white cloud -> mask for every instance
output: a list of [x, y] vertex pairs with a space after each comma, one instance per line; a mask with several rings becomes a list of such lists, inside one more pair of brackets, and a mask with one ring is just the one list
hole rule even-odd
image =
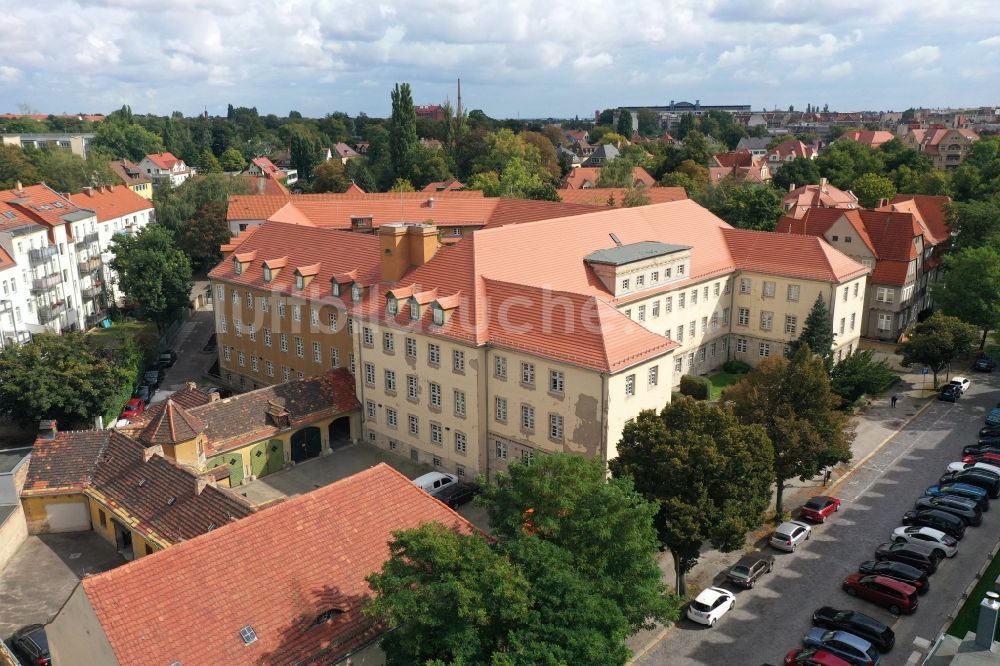
[[851, 62], [843, 62], [828, 67], [823, 70], [824, 77], [828, 79], [835, 78], [842, 78], [850, 76], [853, 72], [853, 66]]
[[717, 58], [716, 65], [720, 67], [727, 67], [740, 65], [748, 61], [754, 54], [753, 49], [738, 44], [735, 48], [721, 52]]
[[779, 47], [776, 51], [776, 56], [784, 60], [794, 61], [805, 60], [814, 60], [818, 58], [827, 58], [847, 48], [860, 42], [862, 38], [861, 30], [854, 30], [847, 36], [841, 39], [830, 33], [825, 33], [819, 36], [815, 41], [796, 45]]
[[916, 48], [903, 54], [899, 57], [899, 61], [905, 64], [916, 65], [925, 65], [936, 61], [940, 58], [941, 52], [939, 47], [930, 45], [924, 45]]
[[21, 78], [21, 71], [15, 67], [0, 65], [0, 81], [7, 83], [15, 83]]
[[603, 68], [612, 65], [614, 61], [613, 56], [609, 53], [605, 51], [592, 55], [583, 54], [574, 59], [573, 66], [577, 71], [585, 71]]
[[1000, 47], [1000, 35], [999, 35], [977, 41], [977, 44], [981, 46], [994, 47]]

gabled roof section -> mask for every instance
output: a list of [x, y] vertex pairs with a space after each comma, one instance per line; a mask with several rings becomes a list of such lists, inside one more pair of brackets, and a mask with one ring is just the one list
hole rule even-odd
[[852, 227], [861, 241], [872, 254], [878, 257], [879, 253], [868, 233], [867, 229], [861, 218], [860, 211], [856, 209], [852, 210], [836, 208], [807, 208], [800, 219], [790, 216], [784, 216], [780, 218], [776, 226], [775, 233], [810, 235], [825, 238], [831, 227], [838, 221], [842, 219]]
[[869, 210], [861, 210], [860, 216], [877, 251], [880, 259], [888, 259], [910, 261], [920, 257], [915, 244], [915, 237], [922, 235], [922, 229], [911, 214], [898, 212]]
[[[423, 192], [403, 193], [396, 192], [384, 193], [370, 193], [360, 192], [350, 189], [344, 193], [303, 194], [299, 195], [287, 194], [279, 196], [259, 195], [230, 195], [226, 221], [243, 220], [265, 220], [288, 203], [340, 202], [344, 207], [344, 215], [349, 218], [351, 214], [362, 214], [364, 210], [363, 202], [392, 201], [401, 201], [414, 200], [427, 202], [428, 194]], [[434, 194], [436, 200], [443, 198], [484, 199], [483, 192], [476, 190], [468, 190], [460, 192], [448, 191]]]
[[85, 188], [83, 192], [69, 195], [70, 200], [79, 207], [94, 211], [99, 222], [105, 222], [142, 211], [150, 211], [154, 208], [153, 203], [133, 191], [126, 184], [116, 186], [105, 186]]
[[157, 153], [147, 154], [145, 157], [157, 167], [166, 170], [172, 170], [176, 164], [183, 161], [181, 160], [169, 152]]
[[54, 439], [37, 438], [32, 451], [22, 496], [41, 494], [47, 495], [57, 493], [82, 492], [91, 479], [100, 454], [108, 442], [111, 430], [88, 430], [58, 432]]
[[[421, 490], [401, 474], [382, 464], [259, 512], [154, 555], [85, 579], [82, 587], [120, 664], [289, 664], [334, 663], [377, 636], [383, 629], [361, 611], [372, 593], [364, 578], [379, 570], [388, 557], [392, 532], [434, 521], [466, 535], [477, 531], [468, 521]], [[251, 594], [233, 595], [233, 580], [260, 580], [261, 572], [267, 572], [266, 584], [257, 585]], [[250, 625], [259, 639], [247, 646], [240, 638], [240, 628]], [[325, 623], [315, 622], [322, 612], [334, 610], [334, 617]]]
[[165, 402], [165, 406], [146, 426], [139, 435], [139, 439], [147, 445], [168, 444], [175, 444], [192, 440], [204, 432], [205, 426], [203, 422], [176, 403], [169, 397]]
[[126, 159], [115, 160], [110, 163], [111, 168], [124, 184], [129, 185], [147, 184], [151, 183], [151, 179], [142, 172], [138, 165]]
[[936, 243], [943, 243], [950, 239], [951, 230], [947, 223], [946, 208], [951, 202], [951, 198], [946, 196], [902, 194], [895, 196], [889, 204], [892, 210], [911, 213], [927, 230]]
[[832, 283], [840, 283], [866, 275], [869, 269], [835, 249], [819, 236], [774, 233], [730, 228], [723, 231], [728, 246], [739, 268], [750, 271]]
[[[186, 386], [170, 394], [170, 401], [177, 406], [187, 410], [209, 403], [212, 399], [210, 394], [196, 387], [192, 382]], [[167, 405], [167, 400], [152, 404], [136, 418], [132, 419], [132, 423], [125, 430], [131, 431], [140, 430], [153, 419], [158, 418]]]

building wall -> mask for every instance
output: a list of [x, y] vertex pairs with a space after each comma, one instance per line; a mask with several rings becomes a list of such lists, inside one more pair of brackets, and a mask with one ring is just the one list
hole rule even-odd
[[78, 584], [66, 603], [46, 629], [53, 664], [87, 664], [91, 666], [119, 666], [119, 663], [86, 595], [82, 586]]
[[[662, 409], [671, 401], [671, 387], [680, 380], [674, 376], [673, 368], [675, 352], [653, 359], [606, 377], [603, 400], [607, 407], [606, 425], [607, 461], [617, 457], [617, 448], [624, 427], [627, 421], [636, 417], [643, 410], [651, 409], [657, 411]], [[656, 385], [650, 385], [650, 370], [656, 367], [657, 379]], [[627, 390], [630, 375], [634, 376], [634, 393], [630, 395]]]
[[27, 537], [28, 533], [24, 511], [20, 504], [15, 504], [13, 510], [0, 525], [0, 571], [2, 571]]
[[44, 496], [34, 496], [22, 498], [22, 504], [29, 533], [34, 534], [87, 531], [91, 529], [88, 499], [81, 493]]
[[138, 559], [161, 549], [158, 545], [144, 537], [133, 529], [134, 518], [123, 512], [114, 510], [93, 497], [88, 497], [90, 508], [90, 518], [93, 531], [114, 546], [118, 546], [115, 531], [115, 520], [123, 528], [129, 531], [132, 541], [133, 559]]

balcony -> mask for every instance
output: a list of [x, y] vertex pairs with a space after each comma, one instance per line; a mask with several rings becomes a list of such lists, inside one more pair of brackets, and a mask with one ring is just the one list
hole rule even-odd
[[100, 257], [92, 257], [88, 259], [82, 259], [79, 263], [79, 271], [81, 276], [85, 276], [98, 270], [101, 268], [102, 264]]
[[87, 328], [91, 328], [98, 325], [101, 322], [107, 318], [107, 314], [105, 311], [101, 311], [86, 315], [85, 321]]
[[61, 277], [57, 272], [43, 277], [33, 279], [31, 288], [34, 293], [43, 292], [51, 290], [61, 282]]
[[58, 254], [58, 247], [53, 245], [37, 248], [29, 250], [29, 262], [31, 266], [37, 266], [47, 262], [53, 257]]
[[97, 283], [91, 286], [82, 289], [81, 293], [84, 299], [92, 300], [103, 294], [103, 289], [99, 281]]
[[67, 309], [65, 301], [59, 301], [48, 305], [40, 306], [39, 305], [37, 313], [39, 322], [44, 325], [57, 319], [61, 314], [65, 313]]

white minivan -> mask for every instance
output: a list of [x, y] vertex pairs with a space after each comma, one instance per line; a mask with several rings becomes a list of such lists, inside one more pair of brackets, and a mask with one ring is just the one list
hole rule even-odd
[[458, 480], [456, 476], [449, 474], [438, 472], [430, 472], [419, 477], [413, 480], [413, 483], [430, 494], [435, 495], [442, 489], [456, 484]]

